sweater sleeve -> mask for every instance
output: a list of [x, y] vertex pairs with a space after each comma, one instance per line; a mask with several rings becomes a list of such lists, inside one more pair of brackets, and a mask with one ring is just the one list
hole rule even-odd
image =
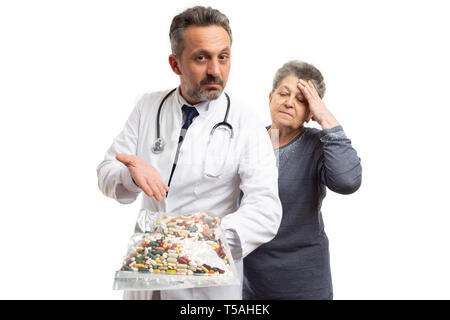
[[327, 186], [330, 190], [342, 194], [350, 194], [358, 190], [361, 184], [362, 172], [361, 162], [356, 151], [351, 144], [351, 140], [346, 136], [342, 126], [337, 126], [333, 128], [322, 130], [320, 138], [323, 153], [319, 160], [318, 167], [319, 178], [322, 184]]

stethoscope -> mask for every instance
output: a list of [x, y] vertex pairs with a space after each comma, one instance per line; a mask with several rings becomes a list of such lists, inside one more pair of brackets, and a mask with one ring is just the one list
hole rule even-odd
[[[161, 153], [164, 149], [165, 145], [165, 141], [161, 138], [160, 133], [160, 116], [163, 105], [165, 101], [177, 88], [172, 90], [164, 97], [159, 106], [157, 116], [157, 121], [156, 125], [157, 129], [157, 138], [151, 148], [152, 152], [156, 154]], [[227, 93], [225, 93], [227, 100], [227, 107], [226, 111], [225, 116], [222, 122], [215, 124], [210, 131], [209, 140], [211, 140], [216, 129], [220, 126], [225, 126], [229, 128], [231, 133], [230, 135], [232, 140], [234, 135], [233, 128], [231, 124], [227, 122], [227, 118], [229, 113], [230, 105], [230, 99]]]

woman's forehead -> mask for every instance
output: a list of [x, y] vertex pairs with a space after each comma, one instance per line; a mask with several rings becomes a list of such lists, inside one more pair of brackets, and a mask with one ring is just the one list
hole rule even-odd
[[295, 76], [290, 75], [285, 77], [284, 77], [280, 83], [279, 88], [280, 89], [284, 88], [290, 91], [298, 92], [302, 93], [301, 92], [297, 86], [297, 85], [299, 78], [298, 78]]

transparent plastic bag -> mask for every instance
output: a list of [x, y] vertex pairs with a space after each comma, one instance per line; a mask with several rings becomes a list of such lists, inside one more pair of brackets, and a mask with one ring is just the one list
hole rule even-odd
[[223, 230], [220, 225], [220, 218], [217, 214], [204, 212], [180, 215], [174, 213], [154, 212], [144, 209], [139, 214], [136, 224], [135, 231], [129, 242], [128, 250], [120, 270], [116, 272], [113, 289], [118, 290], [162, 290], [229, 285], [239, 285], [237, 273]]

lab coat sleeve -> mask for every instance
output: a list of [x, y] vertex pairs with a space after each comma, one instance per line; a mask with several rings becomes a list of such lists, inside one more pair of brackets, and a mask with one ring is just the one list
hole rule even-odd
[[107, 151], [103, 161], [97, 166], [98, 184], [101, 191], [107, 196], [117, 200], [119, 203], [128, 204], [134, 202], [138, 196], [141, 190], [133, 181], [127, 167], [115, 159], [116, 155], [122, 153], [130, 155], [136, 155], [139, 130], [140, 114], [140, 101], [134, 109], [128, 119], [122, 131], [114, 140], [111, 146]]
[[244, 258], [259, 246], [273, 239], [277, 232], [281, 222], [282, 214], [282, 208], [278, 193], [278, 170], [276, 165], [276, 161], [273, 149], [270, 139], [264, 126], [261, 123], [253, 128], [240, 133], [246, 136], [246, 141], [242, 148], [238, 172], [241, 180], [240, 187], [243, 195], [239, 209], [232, 213], [225, 216], [222, 220], [222, 224], [234, 259]]

